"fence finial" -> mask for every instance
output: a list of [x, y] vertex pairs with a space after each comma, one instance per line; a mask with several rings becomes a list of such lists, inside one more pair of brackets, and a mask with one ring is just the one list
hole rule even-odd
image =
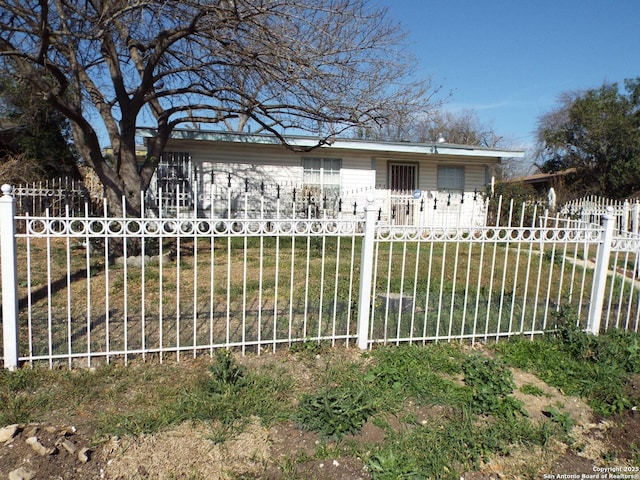
[[12, 186], [8, 184], [4, 184], [0, 187], [3, 194], [4, 195], [10, 195], [12, 191]]
[[555, 212], [556, 208], [556, 195], [555, 191], [553, 187], [552, 186], [549, 190], [548, 195], [548, 205], [549, 209], [553, 212]]

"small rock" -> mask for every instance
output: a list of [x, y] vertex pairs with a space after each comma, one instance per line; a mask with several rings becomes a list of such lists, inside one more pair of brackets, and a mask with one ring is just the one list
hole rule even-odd
[[76, 427], [74, 426], [66, 426], [68, 427], [64, 427], [59, 430], [59, 434], [66, 436], [75, 434], [77, 431]]
[[52, 455], [57, 453], [57, 447], [52, 447], [48, 448], [41, 444], [35, 435], [31, 437], [27, 438], [25, 442], [32, 447], [33, 450], [42, 456]]
[[59, 444], [68, 452], [73, 455], [77, 450], [77, 448], [75, 444], [69, 440], [65, 439], [59, 442]]
[[46, 427], [45, 426], [45, 431], [48, 433], [52, 434], [56, 432], [56, 427], [50, 425]]
[[24, 433], [25, 436], [28, 437], [35, 437], [39, 429], [37, 425], [33, 425], [29, 427], [31, 428], [26, 429]]
[[19, 425], [18, 424], [14, 424], [12, 425], [6, 426], [1, 429], [0, 430], [0, 443], [3, 443], [7, 441], [12, 439], [15, 436], [19, 429]]
[[17, 469], [10, 472], [8, 476], [8, 480], [30, 480], [35, 479], [36, 473], [26, 469], [23, 466]]
[[79, 460], [83, 463], [87, 463], [89, 460], [90, 449], [85, 447], [80, 450], [77, 455]]

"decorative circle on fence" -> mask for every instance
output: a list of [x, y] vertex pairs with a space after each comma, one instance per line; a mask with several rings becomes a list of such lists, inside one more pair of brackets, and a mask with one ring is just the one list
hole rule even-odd
[[56, 235], [63, 234], [67, 233], [68, 229], [68, 222], [67, 222], [60, 220], [52, 220], [54, 221], [50, 221], [48, 227], [49, 233]]
[[325, 223], [323, 222], [312, 222], [309, 229], [312, 234], [320, 234], [325, 232], [325, 227], [324, 229]]
[[445, 229], [441, 227], [436, 227], [438, 228], [434, 228], [431, 232], [431, 238], [434, 240], [441, 240], [445, 239], [446, 233]]
[[143, 227], [142, 229], [142, 224], [137, 220], [128, 220], [125, 224], [125, 233], [128, 235], [139, 235], [142, 233]]
[[395, 240], [402, 240], [407, 238], [407, 233], [405, 229], [393, 229], [392, 232], [392, 238]]
[[289, 234], [293, 233], [294, 229], [294, 224], [290, 222], [278, 222], [276, 230], [280, 233], [285, 234]]
[[154, 235], [158, 234], [161, 230], [160, 222], [152, 220], [153, 221], [146, 221], [142, 224], [142, 228], [143, 234], [147, 234]]
[[450, 240], [457, 240], [461, 239], [461, 230], [457, 229], [447, 229], [446, 232], [446, 238]]
[[168, 220], [170, 221], [163, 221], [162, 224], [162, 229], [163, 233], [168, 234], [173, 234], [177, 233], [178, 227], [176, 222], [172, 220]]
[[69, 233], [76, 235], [83, 234], [87, 233], [87, 230], [88, 222], [80, 220], [72, 220], [69, 226]]
[[179, 233], [184, 234], [193, 234], [195, 230], [195, 226], [193, 221], [187, 220], [185, 221], [180, 221], [178, 224]]
[[258, 234], [262, 232], [263, 228], [262, 222], [252, 221], [250, 222], [246, 222], [245, 225], [245, 229], [246, 233], [251, 234]]
[[213, 226], [213, 233], [216, 234], [224, 234], [229, 233], [230, 229], [229, 226], [229, 222], [225, 221], [217, 221]]
[[351, 222], [340, 223], [340, 229], [341, 233], [345, 234], [349, 234], [364, 233], [364, 224], [358, 221], [353, 221]]
[[125, 229], [125, 226], [124, 226], [122, 221], [121, 221], [112, 220], [107, 222], [106, 227], [106, 233], [110, 234], [119, 235], [123, 233]]
[[325, 226], [325, 232], [331, 234], [335, 234], [339, 232], [339, 228], [336, 222], [330, 221], [329, 221], [324, 224]]
[[308, 222], [299, 221], [295, 223], [295, 233], [299, 233], [301, 234], [308, 233]]
[[213, 227], [212, 222], [208, 221], [200, 221], [196, 223], [196, 233], [199, 235], [209, 235], [213, 233]]
[[91, 235], [99, 235], [104, 233], [105, 231], [105, 225], [103, 221], [97, 220], [91, 220], [88, 224], [87, 233]]
[[47, 226], [44, 220], [29, 220], [27, 223], [27, 229], [28, 233], [40, 235], [44, 235], [47, 230]]
[[266, 234], [272, 234], [276, 232], [276, 227], [273, 221], [265, 221], [263, 225], [263, 232]]

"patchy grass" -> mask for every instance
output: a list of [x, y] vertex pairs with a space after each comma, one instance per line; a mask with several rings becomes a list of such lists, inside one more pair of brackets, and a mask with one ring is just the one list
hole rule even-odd
[[527, 339], [515, 338], [510, 341], [497, 343], [494, 348], [500, 357], [512, 365], [534, 373], [547, 383], [558, 388], [568, 395], [580, 396], [587, 400], [595, 412], [604, 415], [619, 413], [639, 403], [640, 392], [627, 389], [630, 375], [640, 373], [640, 346], [638, 334], [612, 331], [600, 336], [594, 336], [583, 332], [570, 324], [567, 324], [557, 331], [549, 333], [533, 342]]
[[[3, 424], [37, 421], [80, 425], [93, 432], [94, 444], [99, 447], [114, 436], [134, 442], [179, 429], [187, 422], [214, 445], [231, 445], [244, 431], [280, 433], [285, 453], [269, 461], [266, 452], [247, 478], [331, 478], [310, 467], [338, 458], [335, 463], [361, 469], [365, 478], [384, 479], [409, 478], [459, 478], [515, 451], [547, 452], [560, 443], [572, 449], [572, 429], [577, 421], [560, 403], [546, 409], [539, 422], [526, 410], [530, 407], [512, 397], [517, 390], [537, 398], [546, 396], [543, 384], [528, 382], [517, 389], [511, 373], [513, 366], [531, 371], [568, 394], [583, 396], [601, 415], [612, 415], [637, 404], [640, 398], [618, 390], [614, 383], [624, 384], [626, 375], [638, 372], [637, 335], [612, 333], [597, 337], [584, 337], [582, 333], [567, 329], [530, 341], [514, 339], [481, 349], [446, 343], [419, 346], [379, 347], [370, 352], [337, 349], [318, 342], [303, 342], [285, 354], [242, 357], [221, 349], [209, 359], [199, 358], [177, 363], [135, 363], [125, 366], [110, 364], [91, 370], [63, 370], [25, 369], [0, 373], [0, 418]], [[631, 443], [628, 462], [638, 462], [637, 443]], [[550, 465], [531, 464], [528, 471], [534, 476]], [[314, 438], [307, 450], [301, 450], [305, 438]], [[604, 395], [605, 387], [614, 395]]]

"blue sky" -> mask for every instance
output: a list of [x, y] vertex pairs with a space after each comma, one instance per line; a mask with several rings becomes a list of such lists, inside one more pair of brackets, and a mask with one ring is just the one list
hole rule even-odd
[[437, 2], [429, 0], [375, 0], [381, 5], [388, 7], [391, 18], [402, 23], [409, 33], [408, 40], [418, 61], [416, 76], [431, 77], [435, 84], [441, 84], [444, 92], [452, 91], [452, 96], [444, 106], [451, 111], [474, 109], [483, 123], [491, 125], [497, 133], [509, 139], [509, 146], [525, 149], [534, 142], [538, 117], [555, 107], [558, 95], [563, 92], [600, 87], [605, 81], [623, 84], [624, 79], [640, 76], [640, 0], [446, 0]]

